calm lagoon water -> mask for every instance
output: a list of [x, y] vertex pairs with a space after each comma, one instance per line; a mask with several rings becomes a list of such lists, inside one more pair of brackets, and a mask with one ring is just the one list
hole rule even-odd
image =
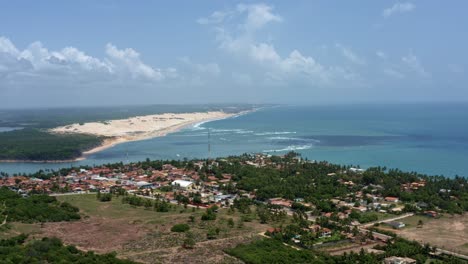
[[378, 165], [410, 171], [416, 171], [433, 175], [459, 176], [468, 176], [468, 104], [406, 104], [402, 105], [294, 106], [284, 106], [267, 108], [237, 117], [200, 124], [166, 136], [147, 140], [122, 144], [90, 156], [86, 160], [72, 163], [50, 164], [15, 163], [0, 163], [0, 171], [12, 172], [32, 172], [42, 169], [55, 169], [63, 167], [143, 160], [147, 158], [154, 159], [167, 159], [200, 158], [208, 157], [208, 129], [210, 133], [211, 157], [260, 152], [275, 154], [282, 154], [293, 150], [312, 160], [327, 160], [334, 163], [359, 165], [364, 168]]

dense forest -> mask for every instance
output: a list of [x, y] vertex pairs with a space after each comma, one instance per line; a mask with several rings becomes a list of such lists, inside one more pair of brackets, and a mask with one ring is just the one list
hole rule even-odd
[[36, 129], [23, 129], [0, 133], [0, 160], [60, 160], [73, 159], [81, 156], [82, 151], [92, 148], [99, 145], [102, 142], [103, 138], [90, 135], [80, 134], [53, 134]]
[[34, 222], [54, 222], [75, 220], [80, 219], [79, 209], [65, 202], [61, 203], [54, 197], [46, 195], [34, 195], [27, 197], [23, 197], [15, 192], [10, 190], [6, 187], [0, 187], [0, 218], [2, 221], [5, 219], [10, 222], [18, 221], [31, 223]]
[[0, 240], [0, 262], [7, 264], [17, 264], [22, 263], [26, 264], [53, 263], [75, 263], [98, 264], [129, 264], [136, 263], [131, 261], [118, 259], [114, 253], [100, 255], [93, 252], [84, 252], [79, 250], [73, 246], [65, 246], [58, 238], [44, 238], [41, 240], [33, 240], [26, 243], [27, 235], [21, 235], [8, 239], [4, 239]]

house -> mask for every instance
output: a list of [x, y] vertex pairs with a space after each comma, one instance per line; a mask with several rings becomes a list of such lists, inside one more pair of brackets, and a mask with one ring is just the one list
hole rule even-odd
[[166, 171], [173, 171], [171, 170], [176, 169], [176, 167], [175, 167], [170, 164], [164, 164], [163, 166], [162, 164], [162, 169]]
[[403, 222], [397, 222], [391, 221], [393, 222], [389, 222], [385, 223], [396, 229], [400, 229], [406, 226], [405, 225]]
[[269, 203], [273, 205], [277, 205], [285, 207], [291, 207], [293, 202], [290, 200], [285, 199], [281, 198], [271, 198], [270, 200], [269, 198]]
[[399, 199], [398, 197], [394, 197], [388, 196], [389, 197], [385, 197], [384, 200], [388, 202], [391, 202], [396, 203], [400, 200]]
[[385, 258], [383, 263], [386, 264], [411, 264], [416, 263], [416, 260], [409, 258], [405, 257], [407, 258], [393, 256], [391, 257], [389, 257]]
[[417, 207], [422, 208], [427, 208], [429, 205], [427, 203], [423, 202], [418, 202], [417, 205]]
[[438, 213], [435, 211], [425, 211], [424, 214], [429, 217], [433, 217], [434, 218], [438, 216]]
[[272, 234], [276, 233], [280, 233], [281, 231], [281, 229], [280, 228], [276, 228], [270, 227], [272, 228], [268, 228], [266, 231], [266, 233]]
[[139, 188], [145, 189], [150, 188], [154, 187], [153, 186], [153, 184], [151, 183], [149, 183], [145, 181], [138, 181], [137, 183], [136, 181], [136, 186]]
[[190, 181], [182, 180], [176, 180], [172, 182], [171, 185], [177, 188], [178, 188], [186, 190], [192, 190], [194, 187], [194, 183]]
[[356, 168], [350, 168], [349, 171], [355, 173], [363, 173], [365, 170], [364, 169]]
[[323, 228], [320, 232], [320, 237], [331, 237], [332, 233], [332, 231], [331, 230], [327, 228]]
[[361, 212], [366, 212], [368, 210], [367, 207], [363, 206], [358, 206], [360, 207], [355, 207], [353, 208]]

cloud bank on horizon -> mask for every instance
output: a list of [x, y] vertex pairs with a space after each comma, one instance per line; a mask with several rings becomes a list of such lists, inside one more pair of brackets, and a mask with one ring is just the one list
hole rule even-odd
[[[88, 36], [79, 36], [92, 48], [89, 52], [77, 45], [59, 46], [53, 42], [58, 39], [46, 33], [44, 42], [51, 43], [53, 47], [48, 47], [40, 40], [35, 40], [21, 48], [13, 39], [18, 38], [25, 42], [28, 38], [28, 32], [8, 34], [7, 25], [14, 25], [15, 16], [2, 18], [12, 23], [0, 23], [0, 97], [4, 98], [3, 107], [157, 103], [263, 102], [288, 103], [406, 101], [468, 100], [468, 92], [465, 87], [466, 50], [461, 48], [468, 40], [460, 35], [462, 28], [436, 8], [434, 2], [396, 2], [382, 7], [370, 2], [364, 7], [350, 6], [356, 9], [344, 14], [321, 2], [317, 4], [298, 1], [294, 8], [280, 4], [252, 3], [226, 4], [217, 7], [207, 6], [180, 16], [193, 18], [172, 28], [189, 27], [173, 34], [195, 33], [201, 35], [182, 44], [162, 45], [156, 36], [128, 41], [125, 34], [118, 36], [126, 42], [139, 44], [146, 52], [121, 45], [111, 33], [106, 43], [98, 43]], [[445, 23], [448, 29], [446, 41], [441, 41], [435, 33], [434, 25], [424, 19], [439, 14], [437, 23]], [[124, 12], [125, 6], [113, 5], [109, 10]], [[141, 31], [151, 35], [148, 25], [142, 26]], [[156, 22], [152, 27], [168, 27]], [[456, 16], [453, 10], [446, 10], [449, 15]], [[171, 35], [166, 35], [167, 43], [171, 43]], [[142, 16], [148, 21], [154, 18]], [[415, 16], [419, 12], [429, 13]]]

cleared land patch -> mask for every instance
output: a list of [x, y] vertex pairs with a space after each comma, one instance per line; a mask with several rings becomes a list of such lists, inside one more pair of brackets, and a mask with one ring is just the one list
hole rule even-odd
[[[72, 244], [83, 250], [92, 250], [100, 253], [117, 252], [118, 257], [146, 263], [240, 263], [237, 259], [226, 254], [224, 250], [234, 247], [241, 243], [248, 243], [258, 237], [258, 233], [265, 231], [270, 225], [260, 224], [256, 218], [251, 216], [249, 222], [243, 222], [239, 212], [230, 212], [226, 209], [220, 209], [216, 215], [216, 220], [202, 222], [201, 217], [205, 210], [195, 208], [172, 205], [172, 209], [168, 212], [157, 212], [139, 207], [133, 207], [128, 204], [123, 204], [120, 197], [113, 197], [110, 202], [99, 202], [94, 194], [81, 194], [79, 195], [66, 195], [57, 197], [58, 201], [67, 202], [79, 208], [82, 219], [77, 221], [37, 224], [27, 224], [11, 223], [8, 232], [9, 236], [23, 232], [31, 234], [33, 238], [50, 237], [58, 237], [66, 244]], [[194, 249], [185, 249], [181, 247], [186, 237], [186, 233], [171, 232], [171, 228], [177, 224], [188, 224], [196, 242]], [[211, 231], [213, 237], [208, 236]]]
[[[408, 225], [408, 227], [401, 230], [395, 230], [394, 232], [403, 237], [411, 240], [415, 240], [423, 243], [427, 243], [440, 248], [464, 254], [468, 254], [468, 247], [464, 246], [468, 243], [468, 214], [456, 215], [455, 216], [445, 215], [438, 219], [433, 219], [426, 217], [414, 216], [405, 221]], [[417, 222], [421, 219], [423, 223], [422, 227], [417, 227]]]

